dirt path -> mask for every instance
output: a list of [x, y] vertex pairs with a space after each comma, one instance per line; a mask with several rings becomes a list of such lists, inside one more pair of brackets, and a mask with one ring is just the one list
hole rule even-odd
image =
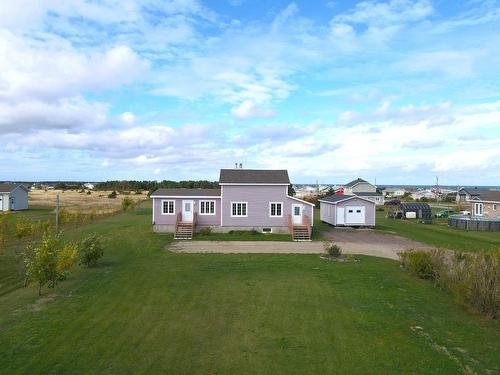
[[[177, 241], [168, 248], [175, 252], [198, 253], [268, 253], [287, 254], [291, 253], [306, 254], [319, 254], [324, 252], [323, 247], [323, 243], [319, 241], [307, 242], [254, 241]], [[342, 247], [343, 253], [348, 254], [358, 254], [374, 256], [398, 260], [397, 253], [403, 250], [412, 248], [417, 249], [429, 248], [423, 244], [400, 237], [388, 234], [383, 234], [368, 230], [331, 230], [323, 234]]]

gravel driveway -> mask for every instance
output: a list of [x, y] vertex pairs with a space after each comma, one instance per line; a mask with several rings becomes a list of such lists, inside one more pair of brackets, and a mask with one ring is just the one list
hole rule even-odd
[[[322, 241], [302, 242], [262, 241], [177, 241], [168, 247], [173, 252], [198, 253], [276, 253], [286, 254], [290, 253], [307, 254], [319, 254], [324, 252]], [[363, 230], [333, 229], [322, 234], [339, 244], [345, 254], [358, 254], [382, 257], [392, 259], [398, 259], [397, 253], [406, 249], [428, 249], [429, 247], [418, 242], [413, 241], [397, 236], [379, 233], [372, 230]]]

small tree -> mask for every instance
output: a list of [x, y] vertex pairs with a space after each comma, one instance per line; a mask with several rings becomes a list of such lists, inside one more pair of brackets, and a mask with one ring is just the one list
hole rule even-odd
[[101, 237], [94, 233], [89, 235], [81, 241], [78, 247], [79, 264], [82, 264], [88, 267], [91, 267], [97, 265], [97, 261], [103, 256], [104, 250]]
[[59, 235], [53, 235], [50, 231], [46, 231], [43, 235], [42, 239], [40, 243], [32, 243], [27, 246], [22, 254], [25, 267], [25, 275], [26, 273], [25, 286], [32, 282], [38, 282], [38, 295], [41, 295], [41, 290], [44, 285], [54, 288], [58, 281], [64, 280], [69, 270], [74, 264], [76, 257], [76, 246], [69, 244], [62, 244]]
[[117, 197], [117, 193], [114, 189], [108, 196], [108, 198], [115, 199]]
[[128, 197], [125, 197], [122, 201], [121, 203], [123, 211], [128, 211], [129, 209], [133, 209], [135, 204], [133, 200]]

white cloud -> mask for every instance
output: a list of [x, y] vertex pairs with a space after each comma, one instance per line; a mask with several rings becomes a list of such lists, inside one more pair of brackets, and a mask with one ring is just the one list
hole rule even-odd
[[338, 15], [334, 18], [334, 22], [363, 23], [377, 25], [382, 25], [407, 22], [416, 21], [426, 18], [433, 13], [433, 8], [429, 0], [414, 1], [406, 0], [391, 0], [387, 2], [363, 1], [356, 4], [355, 8], [351, 11]]
[[270, 109], [257, 107], [251, 100], [246, 100], [238, 106], [231, 109], [231, 113], [236, 117], [241, 119], [264, 118], [271, 118], [276, 114]]
[[133, 124], [135, 121], [135, 116], [133, 113], [129, 112], [125, 112], [120, 115], [120, 119], [125, 123], [128, 124]]

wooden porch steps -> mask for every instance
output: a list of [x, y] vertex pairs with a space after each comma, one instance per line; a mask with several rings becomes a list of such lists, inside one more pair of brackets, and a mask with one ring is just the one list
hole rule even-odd
[[191, 223], [179, 222], [181, 223], [177, 223], [177, 224], [174, 237], [176, 239], [183, 239], [187, 240], [188, 239], [192, 239], [193, 235], [193, 223]]
[[300, 226], [294, 225], [292, 231], [292, 239], [295, 241], [310, 241], [311, 239], [310, 232], [307, 226], [303, 225]]

